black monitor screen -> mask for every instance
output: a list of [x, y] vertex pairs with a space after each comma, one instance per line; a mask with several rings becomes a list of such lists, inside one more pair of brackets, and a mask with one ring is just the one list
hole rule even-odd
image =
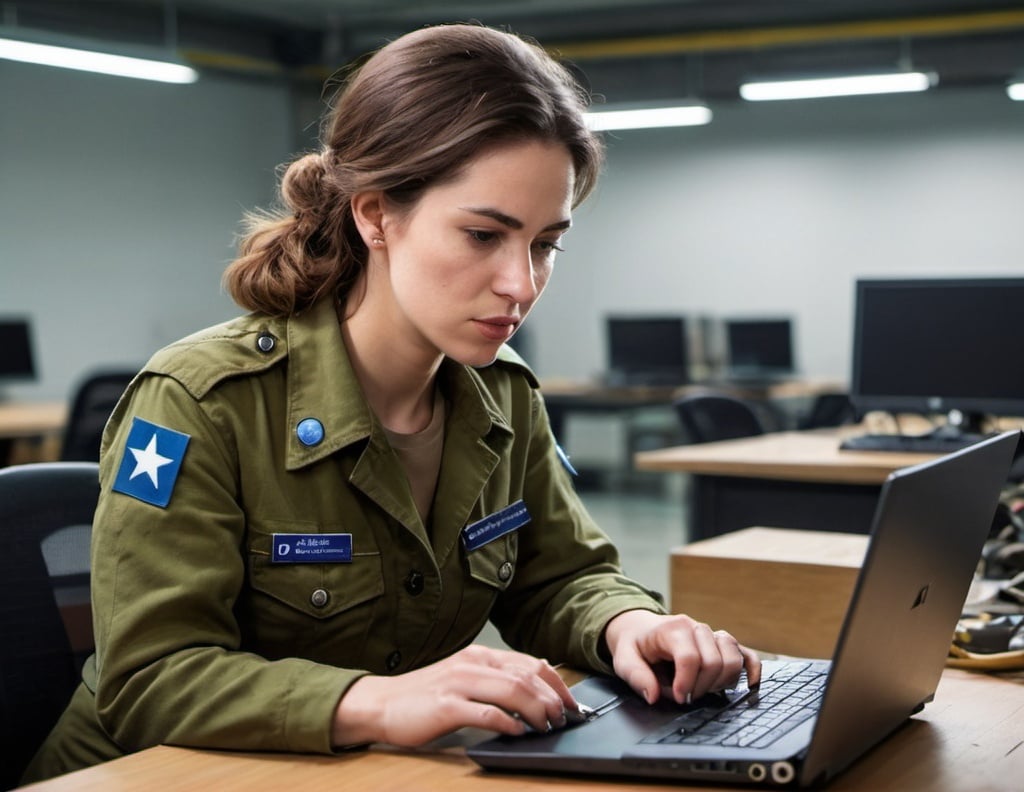
[[22, 319], [0, 318], [0, 380], [35, 380], [35, 371], [29, 321]]
[[953, 411], [997, 415], [1024, 415], [1024, 333], [1022, 329], [1024, 279], [1006, 278], [969, 279], [858, 280], [856, 294], [852, 384], [852, 397], [859, 410], [914, 411], [933, 413]]
[[686, 383], [688, 379], [688, 361], [685, 319], [681, 317], [620, 317], [608, 317], [606, 324], [609, 366], [612, 376], [628, 384], [672, 385]]
[[728, 360], [731, 368], [785, 372], [793, 370], [792, 322], [788, 319], [752, 319], [746, 320], [732, 319], [725, 322]]

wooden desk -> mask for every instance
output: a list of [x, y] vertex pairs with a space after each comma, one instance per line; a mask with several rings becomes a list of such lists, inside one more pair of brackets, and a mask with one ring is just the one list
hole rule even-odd
[[861, 427], [776, 433], [727, 441], [676, 447], [640, 453], [633, 459], [640, 470], [680, 471], [693, 474], [689, 497], [689, 539], [701, 539], [753, 525], [863, 533], [869, 531], [881, 484], [893, 470], [930, 459], [935, 455], [885, 452], [840, 451], [839, 444], [842, 435], [863, 432]]
[[[335, 757], [326, 756], [216, 752], [161, 746], [29, 787], [37, 792], [118, 792], [151, 788], [167, 792], [292, 790], [347, 789], [373, 792], [439, 790], [446, 792], [517, 791], [635, 790], [640, 786], [626, 779], [607, 781], [594, 778], [568, 778], [483, 772], [455, 746], [406, 752], [382, 748]], [[827, 787], [828, 791], [897, 789], [903, 792], [961, 792], [981, 789], [997, 792], [1019, 790], [1024, 772], [1024, 675], [991, 676], [950, 669], [943, 674], [935, 700], [884, 743], [865, 756]], [[681, 786], [643, 782], [643, 790], [679, 790]], [[685, 790], [751, 789], [687, 784]]]
[[[35, 461], [35, 457], [44, 458], [51, 458], [59, 448], [60, 438], [66, 424], [68, 413], [68, 405], [63, 402], [15, 402], [0, 402], [0, 465], [22, 461]], [[45, 448], [38, 454], [25, 453], [15, 454], [16, 445], [31, 440], [40, 441]]]

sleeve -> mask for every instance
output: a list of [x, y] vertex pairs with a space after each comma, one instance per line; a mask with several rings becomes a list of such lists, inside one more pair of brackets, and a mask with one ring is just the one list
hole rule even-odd
[[623, 575], [616, 548], [587, 512], [560, 457], [539, 391], [531, 389], [531, 427], [523, 496], [531, 513], [531, 522], [520, 529], [515, 577], [500, 599], [491, 617], [510, 644], [554, 662], [611, 674], [612, 670], [602, 634], [609, 620], [627, 610], [642, 609], [665, 613], [660, 595]]
[[[170, 376], [142, 376], [130, 398], [123, 399], [111, 421], [101, 467], [101, 496], [93, 527], [92, 582], [97, 664], [96, 702], [99, 719], [110, 736], [127, 751], [162, 743], [228, 749], [330, 752], [331, 717], [342, 694], [364, 671], [340, 669], [295, 658], [269, 660], [244, 650], [234, 607], [246, 577], [243, 553], [245, 515], [238, 504], [237, 451], [226, 420], [218, 421], [216, 399], [197, 401]], [[150, 475], [140, 469], [132, 447], [142, 445], [133, 430], [139, 420], [189, 436], [176, 478], [171, 480], [170, 500], [164, 508], [112, 489], [116, 483]], [[161, 476], [173, 466], [161, 463], [156, 471]], [[157, 443], [153, 450], [171, 458]]]

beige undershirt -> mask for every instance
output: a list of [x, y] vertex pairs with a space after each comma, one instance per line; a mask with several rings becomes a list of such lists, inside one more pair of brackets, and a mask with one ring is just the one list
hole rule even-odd
[[427, 427], [419, 432], [411, 434], [402, 434], [384, 428], [387, 439], [395, 452], [406, 474], [415, 504], [424, 526], [428, 526], [428, 520], [438, 480], [443, 448], [445, 417], [445, 402], [439, 391], [435, 396], [432, 418]]

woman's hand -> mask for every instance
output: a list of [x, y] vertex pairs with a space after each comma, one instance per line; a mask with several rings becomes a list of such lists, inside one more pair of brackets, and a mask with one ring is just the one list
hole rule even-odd
[[528, 725], [539, 731], [565, 725], [567, 709], [577, 709], [577, 704], [567, 686], [548, 662], [520, 653], [474, 645], [429, 666], [396, 676], [365, 676], [356, 681], [343, 696], [335, 713], [332, 735], [333, 744], [340, 746], [379, 742], [408, 747], [420, 745], [462, 727], [476, 727], [507, 734], [522, 734]]
[[714, 631], [707, 625], [684, 615], [664, 615], [642, 610], [632, 610], [620, 614], [607, 623], [605, 639], [612, 656], [615, 673], [649, 703], [653, 703], [664, 693], [680, 703], [733, 685], [745, 667], [750, 686], [760, 681], [761, 661], [754, 652], [739, 643], [726, 631]]

